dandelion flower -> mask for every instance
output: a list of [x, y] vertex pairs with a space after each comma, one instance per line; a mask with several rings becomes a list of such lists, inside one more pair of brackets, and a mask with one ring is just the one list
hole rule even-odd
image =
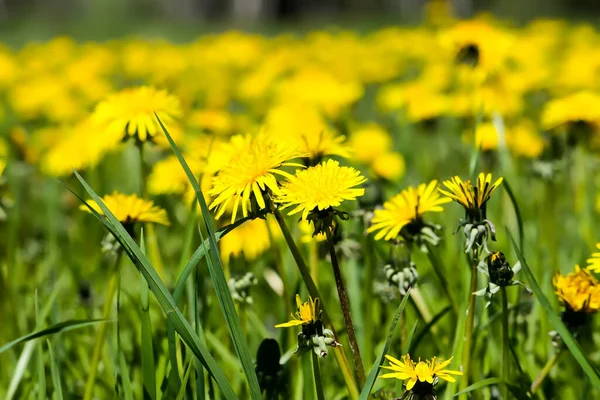
[[97, 123], [104, 127], [111, 136], [120, 137], [135, 137], [142, 142], [152, 139], [161, 129], [155, 117], [155, 113], [159, 116], [164, 125], [168, 126], [182, 115], [181, 105], [178, 99], [165, 91], [146, 86], [135, 88], [129, 88], [112, 95], [97, 105], [92, 117]]
[[461, 376], [462, 372], [445, 369], [453, 360], [453, 356], [446, 361], [438, 360], [435, 357], [427, 361], [421, 361], [415, 362], [411, 359], [409, 353], [403, 356], [401, 361], [389, 355], [385, 356], [389, 363], [389, 365], [381, 367], [394, 372], [384, 374], [379, 377], [384, 378], [395, 378], [406, 382], [406, 390], [411, 390], [416, 394], [425, 395], [427, 394], [434, 395], [433, 389], [437, 382], [437, 378], [445, 380], [449, 382], [455, 382], [455, 378], [451, 375]]
[[[108, 209], [113, 213], [117, 220], [126, 225], [132, 225], [137, 222], [143, 222], [156, 223], [169, 226], [170, 224], [165, 210], [157, 206], [151, 201], [139, 198], [136, 194], [129, 195], [115, 192], [113, 194], [105, 195], [102, 200]], [[86, 202], [97, 212], [103, 215], [101, 208], [93, 199]], [[81, 205], [79, 208], [90, 213], [90, 211], [86, 205]]]
[[[587, 261], [588, 265], [587, 269], [588, 269], [594, 272], [600, 272], [600, 252], [594, 252], [596, 253], [592, 253], [591, 257]], [[600, 250], [600, 243], [596, 243], [596, 248]]]
[[371, 168], [374, 174], [381, 178], [392, 181], [399, 179], [404, 175], [405, 169], [405, 162], [403, 157], [400, 153], [390, 152], [381, 155], [376, 158], [371, 165]]
[[556, 274], [552, 281], [559, 300], [568, 310], [580, 313], [596, 313], [600, 308], [600, 284], [592, 274], [587, 269], [583, 269], [576, 265], [575, 271], [566, 275]]
[[309, 325], [314, 323], [318, 320], [319, 306], [319, 299], [317, 298], [313, 301], [312, 297], [309, 296], [308, 302], [302, 303], [300, 296], [297, 293], [296, 297], [297, 309], [296, 313], [292, 315], [292, 320], [281, 324], [275, 325], [275, 328], [279, 328], [290, 327], [301, 325]]
[[269, 227], [266, 225], [271, 222], [259, 218], [245, 222], [231, 231], [225, 236], [222, 237], [219, 242], [220, 252], [223, 260], [228, 261], [231, 256], [235, 257], [243, 254], [244, 259], [248, 261], [253, 261], [268, 249], [271, 244], [269, 233]]
[[478, 215], [481, 210], [485, 211], [484, 207], [493, 192], [502, 182], [502, 176], [492, 183], [492, 174], [487, 174], [480, 173], [478, 177], [476, 186], [474, 188], [470, 180], [463, 182], [460, 177], [456, 176], [442, 183], [449, 190], [437, 189], [443, 194], [449, 198], [457, 202], [463, 206], [469, 215]]
[[240, 204], [243, 216], [246, 217], [251, 207], [251, 195], [260, 209], [266, 208], [263, 192], [269, 190], [275, 194], [279, 193], [279, 188], [276, 176], [291, 177], [291, 175], [279, 168], [283, 166], [302, 166], [288, 161], [302, 155], [294, 146], [283, 141], [277, 141], [263, 134], [255, 136], [248, 135], [244, 137], [238, 136], [232, 139], [235, 150], [228, 162], [213, 179], [213, 186], [209, 194], [215, 197], [209, 209], [217, 209], [216, 219], [220, 218], [234, 200], [231, 221], [235, 221]]
[[399, 235], [403, 228], [413, 223], [419, 222], [425, 213], [432, 212], [439, 212], [443, 211], [442, 205], [451, 201], [452, 199], [441, 197], [437, 190], [438, 183], [436, 179], [427, 184], [420, 184], [417, 188], [409, 187], [401, 192], [385, 203], [383, 209], [376, 209], [372, 220], [372, 224], [367, 232], [373, 232], [378, 231], [375, 237], [376, 241], [382, 239], [389, 240], [393, 239]]
[[586, 124], [592, 127], [596, 130], [600, 123], [600, 95], [589, 91], [581, 91], [570, 95], [553, 99], [546, 104], [541, 116], [541, 124], [544, 129], [552, 129], [569, 124]]
[[280, 194], [275, 201], [283, 204], [283, 207], [296, 206], [289, 214], [290, 216], [302, 211], [302, 220], [307, 220], [309, 213], [316, 209], [320, 211], [327, 210], [338, 206], [345, 200], [354, 200], [365, 193], [365, 188], [354, 188], [367, 181], [359, 172], [351, 167], [344, 167], [334, 160], [327, 161], [304, 170], [297, 171], [295, 176], [289, 177], [289, 181], [283, 184]]

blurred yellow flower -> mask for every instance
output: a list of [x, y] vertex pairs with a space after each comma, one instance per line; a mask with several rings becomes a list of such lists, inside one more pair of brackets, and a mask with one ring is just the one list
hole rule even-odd
[[511, 152], [518, 156], [532, 159], [540, 156], [545, 148], [545, 142], [542, 136], [537, 132], [533, 123], [525, 120], [519, 123], [508, 130], [506, 138], [508, 146]]
[[[600, 272], [600, 252], [595, 252], [597, 253], [592, 253], [591, 257], [587, 261], [588, 265], [588, 269], [594, 272]], [[599, 242], [596, 246], [597, 249], [600, 250], [600, 244]]]
[[261, 132], [256, 136], [249, 135], [231, 138], [234, 149], [231, 157], [227, 163], [213, 179], [213, 185], [209, 193], [214, 199], [209, 209], [217, 209], [216, 219], [220, 218], [233, 200], [233, 208], [231, 222], [235, 221], [240, 205], [245, 218], [251, 208], [251, 202], [255, 201], [259, 209], [265, 209], [266, 205], [263, 197], [263, 193], [270, 190], [273, 194], [279, 194], [279, 188], [276, 176], [291, 177], [291, 175], [279, 168], [283, 166], [291, 166], [302, 167], [302, 165], [289, 162], [293, 159], [304, 155], [294, 146], [284, 141], [274, 139]]
[[[492, 122], [484, 122], [477, 125], [475, 135], [475, 145], [477, 148], [481, 148], [481, 150], [486, 151], [497, 150], [499, 145], [499, 140], [498, 133], [495, 126]], [[470, 135], [471, 133], [467, 131], [466, 136]]]
[[437, 179], [427, 184], [420, 184], [417, 188], [409, 187], [405, 189], [384, 204], [382, 209], [375, 209], [371, 225], [366, 232], [378, 232], [375, 236], [375, 240], [383, 239], [388, 240], [396, 238], [405, 227], [422, 219], [424, 214], [430, 212], [439, 212], [443, 211], [442, 205], [451, 201], [452, 199], [441, 197], [437, 189], [438, 185]]
[[354, 159], [362, 163], [369, 164], [373, 162], [378, 157], [389, 152], [392, 146], [392, 139], [388, 132], [379, 125], [374, 123], [370, 123], [363, 125], [352, 131], [349, 141], [350, 146], [352, 150], [352, 155]]
[[133, 137], [142, 142], [150, 140], [162, 131], [155, 116], [155, 112], [168, 129], [182, 114], [181, 106], [179, 100], [165, 91], [146, 86], [127, 89], [110, 96], [105, 100], [98, 104], [92, 115], [93, 120], [112, 137]]
[[227, 262], [229, 258], [243, 255], [244, 259], [248, 261], [253, 261], [270, 247], [271, 243], [266, 220], [259, 218], [245, 222], [228, 233], [220, 239], [219, 244], [221, 257]]
[[600, 95], [594, 92], [586, 91], [582, 91], [569, 95], [554, 99], [548, 102], [543, 110], [541, 117], [541, 122], [542, 128], [549, 130], [571, 123], [583, 122], [588, 124], [596, 129], [600, 123]]
[[[438, 360], [435, 357], [427, 361], [421, 361], [415, 362], [411, 359], [409, 353], [403, 356], [401, 361], [389, 355], [385, 356], [389, 363], [387, 366], [383, 365], [382, 368], [393, 371], [394, 372], [384, 374], [379, 377], [384, 378], [391, 378], [406, 381], [406, 390], [412, 390], [418, 382], [431, 384], [430, 388], [420, 387], [420, 392], [427, 389], [432, 391], [435, 382], [435, 378], [439, 378], [451, 382], [455, 382], [455, 378], [451, 375], [462, 375], [463, 373], [459, 371], [449, 370], [445, 368], [452, 362], [453, 356], [446, 361]], [[422, 394], [428, 394], [432, 395], [434, 394], [428, 391]]]
[[282, 186], [276, 201], [282, 204], [284, 208], [295, 206], [287, 215], [292, 215], [302, 211], [302, 220], [306, 220], [311, 211], [316, 210], [322, 211], [337, 207], [345, 200], [354, 200], [364, 194], [365, 188], [354, 188], [367, 181], [359, 172], [351, 167], [340, 166], [338, 161], [329, 160], [310, 168], [296, 171], [295, 176], [290, 176]]
[[395, 181], [404, 176], [405, 170], [405, 163], [404, 158], [400, 153], [390, 152], [381, 155], [376, 158], [371, 165], [371, 169], [375, 175], [390, 181]]
[[600, 308], [600, 285], [594, 276], [587, 269], [582, 269], [576, 264], [575, 271], [568, 274], [566, 276], [559, 273], [554, 276], [552, 281], [559, 301], [569, 309], [576, 312], [589, 313], [596, 313]]
[[188, 127], [199, 129], [203, 131], [220, 134], [225, 134], [229, 133], [233, 130], [234, 124], [232, 117], [228, 111], [217, 109], [205, 109], [193, 111], [188, 118]]
[[[143, 222], [156, 223], [164, 225], [170, 225], [167, 215], [165, 210], [157, 206], [151, 201], [139, 198], [136, 194], [129, 195], [116, 192], [112, 194], [103, 196], [102, 201], [113, 214], [117, 220], [124, 224], [133, 224], [137, 222]], [[86, 202], [97, 212], [104, 215], [99, 205], [93, 199]], [[89, 208], [85, 205], [81, 205], [79, 209], [90, 212]]]
[[310, 221], [306, 220], [301, 220], [298, 224], [301, 234], [300, 241], [303, 243], [310, 243], [314, 241], [318, 242], [322, 242], [326, 240], [326, 234], [321, 232], [314, 235], [315, 230], [314, 223]]

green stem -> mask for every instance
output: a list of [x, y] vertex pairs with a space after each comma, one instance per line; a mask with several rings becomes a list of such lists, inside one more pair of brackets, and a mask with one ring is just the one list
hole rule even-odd
[[[279, 210], [271, 203], [270, 208], [276, 219], [281, 230], [287, 245], [291, 252], [310, 295], [314, 298], [321, 298], [319, 291], [311, 277], [307, 266], [301, 254], [299, 249], [294, 241], [290, 232]], [[358, 399], [359, 394], [357, 385], [353, 378], [346, 356], [341, 348], [336, 348], [334, 353], [350, 395], [351, 399]], [[320, 303], [324, 321], [337, 339], [338, 336], [326, 310], [324, 302]]]
[[[363, 286], [363, 298], [365, 311], [365, 315], [375, 315], [375, 302], [368, 300], [373, 298], [373, 284], [375, 277], [375, 261], [376, 261], [373, 242], [372, 235], [366, 235], [364, 245], [365, 253], [365, 265], [366, 269], [365, 274], [365, 282]], [[364, 330], [363, 354], [366, 365], [370, 365], [374, 362], [373, 358], [374, 328], [374, 324], [370, 323], [365, 323]]]
[[311, 350], [314, 381], [315, 388], [317, 396], [317, 400], [324, 400], [325, 398], [323, 392], [320, 370], [319, 365], [319, 361], [318, 357], [314, 351]]
[[557, 362], [562, 354], [565, 348], [561, 348], [555, 352], [553, 356], [549, 359], [538, 375], [535, 380], [532, 384], [530, 390], [531, 394], [535, 394], [543, 382], [549, 374], [551, 370]]
[[[84, 400], [90, 400], [93, 396], [95, 380], [101, 356], [106, 334], [107, 324], [103, 323], [99, 327], [93, 349], [92, 361], [90, 367], [84, 393]], [[110, 279], [102, 315], [102, 319], [108, 319], [110, 315], [114, 298], [117, 290], [119, 279], [119, 267], [122, 251], [118, 249], [117, 257], [115, 263], [115, 270]]]
[[508, 302], [507, 298], [506, 287], [502, 286], [500, 289], [501, 293], [502, 313], [502, 341], [503, 345], [502, 350], [502, 379], [504, 383], [503, 386], [503, 399], [509, 399], [509, 391], [508, 384], [510, 376], [510, 353], [509, 322]]
[[475, 317], [475, 309], [476, 297], [473, 293], [477, 290], [477, 259], [478, 261], [477, 250], [474, 250], [471, 268], [471, 277], [468, 295], [469, 297], [467, 312], [467, 319], [465, 327], [464, 344], [462, 356], [463, 375], [463, 379], [461, 379], [460, 389], [463, 390], [469, 386], [470, 363], [472, 355], [471, 350], [473, 339], [473, 333]]
[[366, 379], [365, 376], [363, 364], [356, 336], [355, 328], [353, 322], [350, 311], [350, 306], [344, 284], [331, 233], [331, 231], [327, 228], [326, 233], [330, 256], [338, 294], [345, 323], [352, 352], [355, 369], [360, 385], [363, 385]]

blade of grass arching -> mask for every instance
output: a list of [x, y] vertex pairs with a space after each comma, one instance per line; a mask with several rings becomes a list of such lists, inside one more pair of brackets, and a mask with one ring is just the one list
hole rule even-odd
[[416, 338], [412, 343], [409, 349], [404, 352], [406, 353], [410, 353], [414, 351], [420, 343], [430, 332], [432, 327], [437, 324], [438, 321], [450, 311], [452, 310], [451, 306], [447, 306], [435, 315], [429, 323], [427, 323], [419, 333]]
[[31, 340], [59, 333], [94, 325], [97, 324], [107, 322], [112, 322], [112, 320], [100, 319], [91, 319], [89, 320], [68, 320], [31, 333], [14, 340], [0, 347], [0, 353], [5, 351], [20, 343], [31, 341]]
[[33, 352], [35, 348], [35, 342], [27, 342], [19, 358], [16, 366], [13, 373], [6, 396], [5, 400], [11, 400], [17, 391], [19, 385], [24, 375]]
[[[243, 332], [224, 273], [217, 244], [216, 233], [205, 199], [198, 182], [179, 150], [172, 138], [156, 113], [155, 115], [172, 148], [195, 191], [197, 199], [201, 209], [202, 218], [208, 233], [210, 256], [206, 255], [206, 259], [208, 266], [210, 275], [235, 348], [244, 370], [249, 385], [250, 397], [253, 399], [262, 399], [261, 391], [256, 374], [252, 357]], [[201, 233], [201, 239], [204, 244], [204, 239]]]
[[368, 400], [371, 391], [379, 373], [384, 357], [388, 351], [398, 322], [404, 310], [410, 296], [410, 290], [409, 290], [398, 307], [393, 319], [390, 324], [387, 337], [382, 350], [371, 370], [361, 391], [359, 400]]
[[502, 379], [495, 377], [491, 378], [488, 378], [477, 382], [469, 386], [463, 390], [455, 394], [453, 397], [455, 397], [474, 391], [488, 386], [495, 385], [502, 383]]
[[175, 329], [173, 324], [170, 320], [167, 323], [167, 334], [169, 357], [169, 362], [171, 366], [169, 374], [167, 383], [166, 394], [171, 397], [175, 396], [177, 392], [177, 388], [180, 388], [181, 383], [179, 375], [179, 369], [177, 359], [177, 345]]
[[186, 390], [187, 382], [188, 382], [191, 371], [192, 370], [193, 360], [190, 360], [187, 365], [179, 391], [177, 394], [176, 400], [181, 400], [184, 398]]
[[[466, 312], [468, 300], [465, 295], [459, 307], [458, 320], [456, 324], [456, 328], [454, 334], [454, 339], [452, 349], [452, 355], [458, 359], [458, 360], [462, 359], [462, 354], [463, 350], [465, 326], [467, 317], [467, 313]], [[446, 399], [453, 397], [456, 393], [458, 386], [456, 383], [451, 383], [447, 385], [446, 394]]]
[[[194, 316], [196, 332], [201, 339], [205, 341], [204, 333], [202, 327], [201, 323], [200, 318], [199, 302], [201, 298], [200, 295], [201, 295], [200, 290], [202, 279], [201, 275], [198, 269], [196, 269], [196, 274], [194, 282]], [[204, 370], [201, 364], [196, 361], [195, 366], [195, 372], [196, 394], [197, 400], [203, 400], [205, 391], [204, 384]]]
[[575, 359], [589, 378], [591, 383], [597, 390], [600, 389], [600, 377], [583, 352], [577, 341], [573, 337], [559, 316], [555, 312], [552, 307], [535, 278], [514, 238], [507, 228], [507, 233], [510, 239], [514, 249], [517, 254], [522, 267], [528, 279], [530, 287], [546, 314], [551, 323]]
[[131, 381], [129, 374], [129, 370], [126, 362], [124, 354], [121, 349], [119, 353], [119, 363], [121, 378], [121, 384], [123, 391], [122, 395], [125, 400], [134, 400], [133, 391]]
[[406, 343], [403, 344], [403, 347], [402, 354], [406, 354], [410, 352], [410, 350], [413, 338], [418, 325], [418, 320], [416, 320], [407, 338]]
[[[46, 396], [46, 383], [44, 363], [43, 356], [43, 348], [41, 340], [37, 345], [37, 362], [38, 384], [38, 400], [45, 400]], [[42, 319], [40, 317], [39, 307], [38, 300], [38, 293], [36, 288], [34, 300], [35, 315], [36, 319], [36, 329], [39, 329], [42, 323]]]
[[517, 221], [517, 225], [519, 234], [519, 248], [522, 249], [524, 248], [524, 231], [522, 219], [518, 204], [515, 197], [510, 185], [506, 178], [504, 178], [502, 184], [502, 185], [509, 197], [513, 207]]
[[73, 191], [68, 189], [87, 206], [90, 211], [111, 233], [121, 245], [138, 270], [142, 273], [159, 304], [169, 320], [173, 322], [175, 329], [179, 334], [184, 342], [212, 375], [222, 391], [223, 396], [227, 399], [238, 399], [222, 370], [194, 332], [191, 326], [177, 307], [170, 293], [148, 260], [119, 221], [114, 216], [101, 199], [77, 171], [73, 172], [87, 192], [98, 205], [104, 215], [99, 214], [84, 200]]
[[46, 345], [47, 343], [50, 364], [50, 368], [52, 381], [54, 389], [54, 400], [62, 400], [63, 396], [62, 385], [58, 365], [56, 361], [50, 340], [46, 338]]
[[[140, 276], [140, 296], [141, 318], [141, 354], [142, 378], [143, 398], [147, 399], [156, 400], [156, 395], [155, 361], [154, 358], [152, 336], [152, 329], [149, 308], [149, 291], [148, 284], [141, 273]], [[146, 255], [144, 236], [144, 232], [142, 229], [140, 237], [140, 249], [142, 254]]]

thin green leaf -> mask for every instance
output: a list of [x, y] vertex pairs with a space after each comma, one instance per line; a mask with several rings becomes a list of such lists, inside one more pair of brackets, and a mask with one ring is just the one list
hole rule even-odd
[[517, 254], [522, 267], [528, 279], [530, 287], [541, 305], [551, 323], [555, 329], [560, 335], [563, 341], [590, 380], [592, 384], [596, 389], [600, 389], [600, 377], [583, 352], [577, 341], [573, 337], [561, 319], [554, 311], [549, 301], [544, 294], [527, 263], [511, 232], [507, 228], [507, 233], [511, 240], [514, 249]]
[[61, 384], [59, 368], [55, 358], [51, 343], [49, 339], [46, 339], [46, 343], [48, 348], [48, 352], [50, 361], [50, 366], [51, 376], [53, 384], [54, 390], [54, 396], [55, 400], [62, 400], [63, 398], [62, 384]]
[[0, 353], [5, 351], [20, 343], [25, 342], [42, 337], [81, 328], [105, 322], [113, 322], [113, 320], [97, 319], [92, 319], [90, 320], [70, 320], [58, 323], [47, 328], [28, 334], [3, 345], [0, 349]]
[[402, 301], [398, 307], [393, 319], [388, 330], [388, 334], [384, 345], [382, 351], [377, 358], [375, 363], [370, 372], [360, 394], [359, 400], [368, 400], [371, 391], [379, 373], [384, 357], [388, 351], [398, 322], [402, 314], [410, 296], [410, 290], [404, 297]]
[[[243, 332], [224, 273], [217, 244], [216, 231], [209, 210], [198, 182], [169, 133], [156, 113], [155, 115], [158, 121], [173, 150], [186, 174], [191, 184], [195, 191], [197, 199], [201, 209], [202, 217], [208, 233], [210, 255], [206, 257], [210, 275], [223, 313], [237, 353], [240, 360], [248, 381], [251, 399], [262, 399], [261, 391], [256, 374], [252, 357]], [[201, 239], [204, 245], [204, 239], [201, 235]]]
[[[148, 285], [142, 274], [140, 274], [141, 280], [140, 296], [141, 318], [141, 351], [142, 375], [143, 399], [156, 400], [156, 389], [155, 364], [152, 337], [152, 328], [149, 310], [149, 290]], [[145, 245], [143, 231], [142, 229], [140, 241], [140, 250], [145, 256]]]
[[455, 397], [474, 391], [488, 386], [500, 384], [502, 383], [502, 379], [495, 377], [491, 378], [488, 378], [477, 382], [469, 386], [463, 390], [455, 394], [454, 397]]
[[73, 171], [77, 178], [91, 197], [98, 204], [104, 215], [99, 214], [84, 200], [73, 191], [68, 189], [86, 205], [92, 214], [97, 217], [113, 235], [134, 264], [143, 275], [161, 307], [166, 314], [168, 319], [173, 322], [175, 329], [186, 344], [212, 375], [221, 389], [222, 393], [226, 399], [238, 399], [222, 370], [203, 344], [195, 334], [192, 328], [176, 305], [169, 291], [161, 280], [150, 262], [121, 224], [107, 207], [101, 199], [77, 171]]
[[406, 343], [404, 343], [402, 352], [405, 354], [409, 353], [414, 335], [418, 325], [418, 320], [416, 320], [407, 338]]
[[405, 351], [405, 353], [411, 353], [420, 343], [425, 336], [430, 332], [431, 328], [437, 324], [438, 321], [450, 311], [452, 310], [452, 306], [447, 306], [435, 315], [429, 323], [427, 323], [419, 333], [416, 338], [413, 344], [410, 346], [409, 351]]
[[123, 390], [122, 396], [126, 400], [134, 400], [133, 391], [131, 382], [129, 374], [129, 370], [126, 362], [125, 357], [121, 350], [119, 353], [119, 362], [121, 378], [121, 382]]
[[179, 391], [177, 395], [176, 400], [182, 400], [184, 397], [186, 390], [187, 383], [192, 369], [193, 360], [190, 360], [187, 365], [185, 372]]
[[[43, 355], [43, 347], [41, 341], [37, 346], [37, 362], [38, 384], [38, 399], [45, 400], [46, 396], [46, 381], [44, 364]], [[42, 320], [40, 316], [38, 301], [38, 295], [37, 290], [35, 292], [34, 303], [36, 322], [36, 329], [39, 329], [42, 323]]]
[[522, 217], [515, 197], [510, 185], [506, 178], [504, 178], [502, 185], [506, 191], [509, 197], [513, 207], [517, 221], [517, 225], [519, 234], [519, 245], [520, 249], [524, 249], [524, 230], [523, 226]]

